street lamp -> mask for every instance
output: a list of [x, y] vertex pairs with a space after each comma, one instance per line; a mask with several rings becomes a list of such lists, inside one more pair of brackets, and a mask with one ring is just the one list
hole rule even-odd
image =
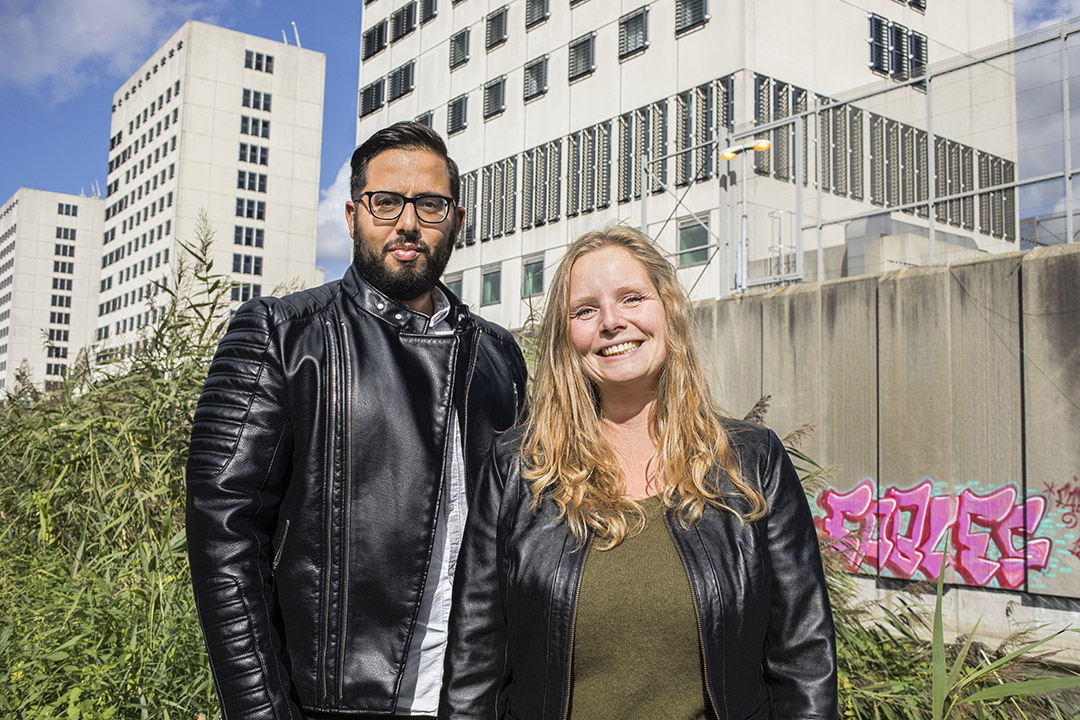
[[747, 207], [747, 189], [746, 185], [747, 173], [746, 153], [750, 151], [760, 152], [767, 151], [771, 146], [771, 142], [764, 138], [755, 138], [752, 144], [729, 147], [719, 154], [722, 159], [729, 161], [742, 154], [742, 175], [739, 181], [742, 189], [741, 239], [736, 251], [736, 290], [743, 293], [747, 287], [748, 226]]

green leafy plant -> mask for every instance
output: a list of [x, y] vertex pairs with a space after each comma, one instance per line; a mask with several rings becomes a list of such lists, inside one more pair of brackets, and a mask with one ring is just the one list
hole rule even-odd
[[204, 218], [189, 257], [158, 292], [158, 323], [122, 354], [91, 371], [84, 356], [61, 384], [43, 389], [23, 382], [0, 406], [0, 608], [0, 716], [16, 718], [191, 718], [214, 709], [216, 702], [194, 607], [186, 556], [183, 476], [192, 411], [227, 314], [225, 279], [213, 274], [208, 255], [212, 235]]

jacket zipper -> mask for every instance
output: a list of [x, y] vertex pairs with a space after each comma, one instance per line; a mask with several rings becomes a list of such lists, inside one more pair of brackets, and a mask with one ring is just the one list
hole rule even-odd
[[335, 335], [331, 322], [324, 323], [328, 334], [328, 385], [327, 430], [328, 434], [327, 451], [327, 470], [328, 482], [326, 490], [326, 541], [323, 584], [320, 670], [322, 699], [325, 703], [328, 699], [327, 669], [330, 619], [330, 580], [333, 564], [333, 518], [334, 514], [333, 491], [333, 470], [336, 451], [335, 443], [337, 392], [336, 374], [338, 366]]
[[564, 707], [562, 716], [563, 720], [568, 720], [570, 707], [573, 659], [573, 653], [576, 631], [576, 616], [581, 587], [581, 579], [586, 561], [591, 550], [591, 536], [586, 540], [585, 553], [577, 574], [577, 582], [571, 612], [571, 624], [566, 679], [566, 687]]
[[689, 585], [693, 603], [703, 666], [703, 672], [706, 692], [714, 713], [719, 717], [720, 711], [711, 686], [708, 665], [708, 659], [705, 646], [698, 598], [686, 559], [670, 524], [667, 511], [663, 513], [665, 524], [681, 560]]
[[466, 450], [468, 447], [468, 439], [469, 397], [478, 357], [478, 349], [480, 337], [478, 330], [472, 347], [472, 356], [469, 371], [466, 380], [463, 408], [462, 431], [462, 443], [463, 463], [465, 471], [466, 494], [467, 498], [471, 495], [471, 482], [468, 464], [468, 454]]
[[340, 652], [339, 656], [337, 698], [339, 702], [343, 694], [344, 671], [347, 645], [349, 596], [350, 582], [351, 518], [352, 514], [351, 489], [351, 443], [350, 410], [346, 389], [348, 385], [348, 371], [350, 360], [345, 324], [342, 320], [339, 324], [340, 331], [341, 385], [341, 415], [343, 434], [344, 468], [343, 466], [345, 511], [342, 580], [343, 595], [341, 603], [339, 640]]
[[271, 570], [271, 574], [276, 573], [286, 541], [290, 525], [290, 519], [285, 519], [284, 528], [272, 561]]

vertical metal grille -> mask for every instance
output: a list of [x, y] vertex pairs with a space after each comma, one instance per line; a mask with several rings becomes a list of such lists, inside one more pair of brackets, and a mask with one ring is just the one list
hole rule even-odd
[[701, 182], [711, 179], [714, 150], [712, 142], [715, 136], [713, 119], [712, 84], [708, 83], [695, 88], [693, 102], [693, 145], [700, 146], [694, 153], [694, 181]]
[[884, 205], [885, 201], [884, 192], [885, 161], [884, 154], [884, 117], [871, 113], [870, 118], [870, 202], [877, 205]]
[[[973, 148], [966, 146], [961, 146], [960, 159], [960, 176], [959, 191], [966, 193], [974, 190], [973, 172]], [[961, 199], [961, 223], [964, 228], [970, 230], [974, 229], [974, 195], [968, 195]]]
[[619, 140], [618, 163], [618, 176], [617, 201], [621, 203], [629, 201], [631, 197], [633, 166], [632, 141], [632, 120], [633, 116], [630, 112], [619, 116], [618, 123]]
[[832, 141], [831, 156], [833, 163], [832, 177], [833, 181], [833, 192], [840, 195], [847, 195], [847, 168], [849, 163], [847, 141], [847, 105], [832, 109]]
[[[651, 104], [651, 132], [650, 145], [651, 149], [650, 158], [658, 158], [664, 156], [667, 152], [667, 99]], [[652, 165], [650, 191], [655, 194], [662, 192], [667, 183], [667, 171], [668, 163], [666, 159]]]
[[611, 184], [611, 120], [598, 124], [597, 129], [596, 146], [597, 150], [596, 154], [597, 158], [596, 164], [597, 172], [596, 204], [597, 208], [605, 208], [610, 206]]
[[547, 202], [547, 218], [548, 222], [558, 221], [560, 214], [560, 196], [562, 171], [562, 143], [560, 139], [549, 142], [547, 155], [548, 167], [547, 190], [548, 195]]
[[863, 112], [860, 108], [849, 107], [849, 156], [850, 160], [849, 185], [849, 194], [853, 199], [862, 200], [864, 196], [863, 173], [864, 162], [863, 139]]
[[899, 123], [887, 119], [885, 128], [886, 138], [886, 206], [893, 207], [899, 203], [900, 187], [900, 172], [901, 168], [899, 148], [899, 136], [900, 132]]
[[579, 205], [580, 162], [579, 157], [579, 133], [571, 133], [567, 138], [567, 161], [568, 171], [567, 184], [566, 213], [568, 217], [577, 216]]
[[[915, 145], [915, 127], [904, 124], [901, 135], [902, 181], [901, 204], [907, 204], [915, 202], [916, 196]], [[915, 214], [915, 207], [904, 209], [904, 213]]]
[[[1000, 190], [992, 192], [991, 225], [991, 230], [994, 237], [1003, 237], [1004, 233], [1004, 193]], [[996, 186], [1002, 184], [1003, 180], [1003, 160], [999, 157], [993, 157], [991, 164], [991, 183]]]
[[[990, 193], [983, 192], [979, 196], [979, 232], [982, 234], [990, 234], [991, 230], [991, 213], [990, 209], [991, 201]], [[979, 150], [978, 157], [978, 183], [980, 188], [984, 188], [990, 186], [990, 155]]]
[[686, 91], [676, 95], [676, 153], [676, 177], [675, 182], [677, 186], [684, 186], [690, 183], [690, 152], [686, 151], [690, 144], [689, 140], [691, 136], [690, 91]]
[[[790, 160], [790, 126], [784, 126], [774, 130], [772, 133], [774, 177], [781, 180], [787, 180], [791, 177]], [[778, 81], [773, 81], [773, 120], [779, 120], [790, 116], [791, 90], [789, 84]]]
[[[1008, 241], [1016, 241], [1016, 195], [1017, 189], [1013, 187], [1002, 192], [1003, 200], [1003, 237]], [[1002, 182], [1011, 183], [1015, 181], [1015, 165], [1014, 161], [1002, 160]], [[1069, 238], [1070, 243], [1073, 238]]]
[[[936, 136], [934, 146], [935, 197], [942, 197], [948, 193], [948, 158], [947, 141], [943, 138]], [[935, 220], [944, 223], [948, 221], [948, 207], [946, 202], [935, 202]]]
[[527, 150], [521, 153], [522, 163], [522, 230], [531, 229], [533, 222], [533, 190], [534, 186], [533, 169], [533, 150]]
[[[802, 158], [801, 156], [802, 170], [802, 178], [804, 187], [808, 184], [808, 159], [810, 154], [810, 150], [808, 142], [808, 122], [800, 121], [802, 134], [801, 138]], [[793, 101], [795, 113], [801, 113], [807, 111], [807, 91], [801, 88], [794, 88], [794, 97]]]
[[633, 157], [632, 174], [633, 196], [636, 200], [641, 197], [643, 189], [641, 185], [641, 174], [639, 165], [642, 161], [643, 156], [649, 153], [648, 137], [648, 107], [643, 107], [634, 111], [633, 122], [633, 145], [632, 149]]
[[[760, 125], [770, 122], [772, 118], [771, 112], [772, 104], [772, 79], [762, 75], [755, 75], [755, 124]], [[771, 158], [768, 152], [755, 153], [755, 171], [761, 174], [769, 174], [771, 169]]]
[[595, 207], [595, 199], [594, 195], [596, 171], [595, 144], [595, 128], [591, 127], [581, 131], [580, 135], [581, 179], [581, 193], [580, 210], [584, 213], [593, 211]]
[[827, 106], [823, 106], [818, 113], [819, 129], [819, 140], [821, 147], [819, 172], [820, 176], [820, 190], [824, 192], [831, 192], [833, 188], [832, 171], [832, 110]]
[[484, 242], [489, 240], [491, 236], [491, 224], [492, 214], [491, 209], [492, 187], [492, 167], [489, 165], [483, 167], [481, 177], [480, 221], [480, 240]]
[[568, 79], [572, 81], [589, 74], [595, 69], [593, 57], [593, 50], [594, 34], [591, 33], [572, 42], [569, 47]]
[[534, 197], [533, 206], [534, 216], [533, 224], [536, 226], [545, 225], [547, 216], [548, 196], [547, 147], [542, 145], [534, 149], [534, 175], [536, 179], [534, 186]]
[[676, 35], [694, 28], [707, 22], [708, 17], [706, 0], [677, 0], [676, 7]]
[[486, 19], [485, 44], [486, 50], [491, 50], [501, 45], [507, 39], [507, 14], [508, 8], [505, 6], [487, 15]]
[[919, 206], [917, 214], [921, 217], [929, 218], [929, 184], [930, 180], [929, 165], [929, 136], [927, 132], [922, 130], [916, 130], [916, 180], [917, 202], [926, 203]]

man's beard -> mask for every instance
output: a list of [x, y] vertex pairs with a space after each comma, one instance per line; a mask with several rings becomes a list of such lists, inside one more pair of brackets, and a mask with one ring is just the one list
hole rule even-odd
[[[453, 248], [453, 238], [456, 233], [451, 232], [432, 250], [419, 239], [411, 240], [396, 238], [386, 243], [380, 250], [376, 250], [363, 236], [358, 222], [354, 221], [354, 263], [362, 276], [375, 287], [391, 298], [403, 301], [413, 300], [430, 291], [441, 276], [447, 264]], [[388, 263], [386, 257], [395, 247], [408, 247], [417, 251], [417, 257], [407, 264], [402, 264], [394, 270]]]

